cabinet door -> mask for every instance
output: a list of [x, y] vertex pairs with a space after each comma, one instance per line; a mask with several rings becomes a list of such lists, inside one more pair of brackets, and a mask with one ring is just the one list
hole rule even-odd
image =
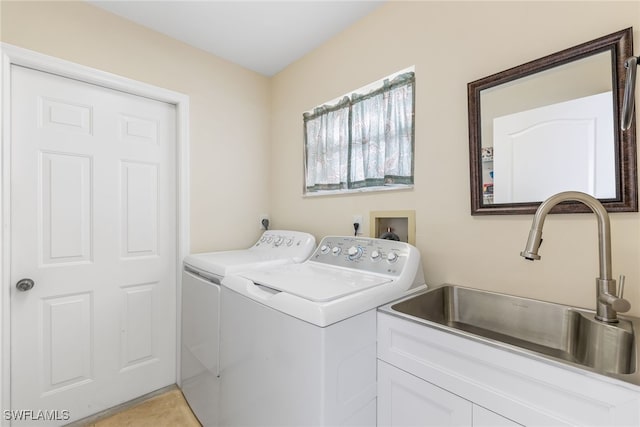
[[516, 427], [522, 425], [515, 422], [496, 413], [474, 404], [473, 407], [473, 427]]
[[378, 359], [378, 426], [392, 426], [396, 427], [407, 426], [470, 426], [472, 422], [472, 403], [427, 382], [390, 365]]

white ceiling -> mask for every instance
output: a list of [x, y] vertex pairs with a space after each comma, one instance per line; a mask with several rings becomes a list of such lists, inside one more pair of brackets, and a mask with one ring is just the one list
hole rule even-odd
[[125, 18], [267, 76], [272, 76], [368, 14], [387, 0], [288, 0], [282, 1], [260, 0], [256, 1], [234, 0], [191, 1], [187, 0], [158, 1], [154, 0], [135, 1], [123, 0], [86, 0], [92, 4]]

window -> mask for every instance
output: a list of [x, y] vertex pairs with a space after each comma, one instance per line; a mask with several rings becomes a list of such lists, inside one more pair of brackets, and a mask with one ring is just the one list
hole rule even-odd
[[398, 73], [377, 83], [366, 93], [354, 93], [350, 96], [346, 96], [333, 105], [325, 104], [303, 115], [305, 140], [305, 193], [310, 194], [372, 190], [413, 186], [414, 154], [414, 95], [415, 77], [413, 71]]

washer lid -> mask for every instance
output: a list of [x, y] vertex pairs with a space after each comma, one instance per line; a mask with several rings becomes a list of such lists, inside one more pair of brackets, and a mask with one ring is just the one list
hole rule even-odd
[[327, 302], [360, 292], [364, 290], [392, 282], [390, 278], [363, 273], [358, 271], [328, 266], [308, 262], [300, 264], [290, 264], [276, 269], [247, 271], [241, 275], [259, 285], [272, 289], [290, 294], [315, 302]]
[[185, 257], [184, 263], [190, 266], [205, 272], [216, 274], [223, 277], [228, 274], [250, 268], [261, 267], [268, 265], [278, 265], [293, 262], [290, 258], [284, 257], [280, 254], [269, 251], [235, 250], [227, 251], [193, 254]]

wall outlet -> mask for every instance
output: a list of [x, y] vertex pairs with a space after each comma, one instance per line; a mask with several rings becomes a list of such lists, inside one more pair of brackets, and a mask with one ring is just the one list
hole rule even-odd
[[354, 229], [354, 234], [357, 235], [361, 235], [363, 231], [364, 224], [363, 223], [363, 216], [361, 215], [353, 215], [352, 218], [352, 223], [352, 227], [356, 227], [353, 224], [360, 224], [356, 233]]
[[262, 230], [266, 230], [271, 227], [269, 223], [267, 226], [266, 228], [263, 222], [263, 221], [267, 221], [270, 222], [269, 215], [267, 214], [260, 214], [259, 217], [259, 229]]

